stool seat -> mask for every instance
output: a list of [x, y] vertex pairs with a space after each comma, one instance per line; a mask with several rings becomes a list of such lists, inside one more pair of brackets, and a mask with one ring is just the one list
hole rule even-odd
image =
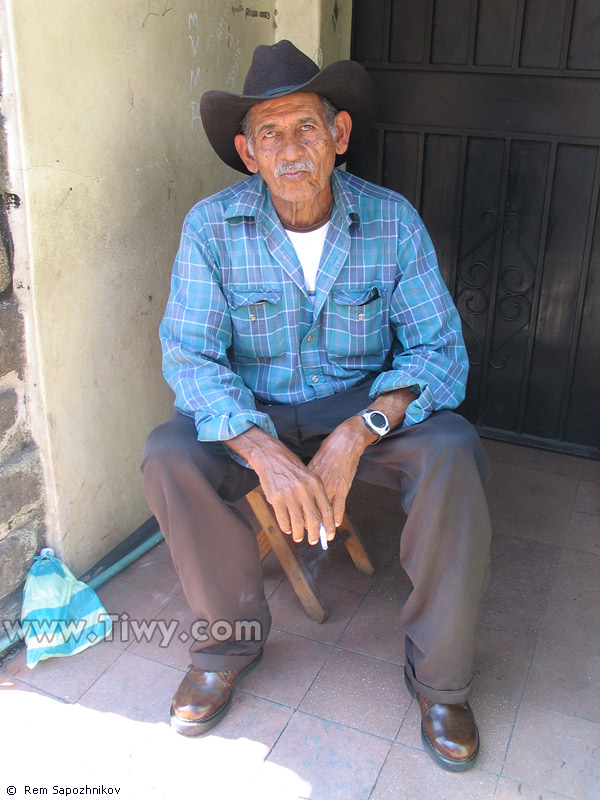
[[[259, 486], [245, 496], [261, 528], [257, 537], [261, 561], [273, 550], [278, 559], [307, 615], [312, 619], [320, 623], [327, 618], [328, 610], [315, 585], [309, 571], [303, 561], [291, 536], [283, 533], [278, 524], [273, 510]], [[346, 514], [336, 534], [336, 541], [341, 539], [358, 571], [369, 576], [374, 575], [375, 569], [356, 529]]]

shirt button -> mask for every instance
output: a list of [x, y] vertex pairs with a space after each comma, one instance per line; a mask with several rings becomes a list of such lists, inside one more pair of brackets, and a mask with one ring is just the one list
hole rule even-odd
[[312, 378], [312, 382], [315, 383], [319, 381], [319, 377], [317, 375], [313, 375]]
[[365, 317], [364, 313], [360, 313], [358, 316], [358, 320], [361, 321], [362, 321], [366, 318]]
[[256, 316], [254, 314], [250, 314], [249, 316], [249, 320], [251, 321], [255, 321], [256, 320]]
[[311, 342], [313, 338], [313, 337], [310, 333], [306, 338], [306, 342]]

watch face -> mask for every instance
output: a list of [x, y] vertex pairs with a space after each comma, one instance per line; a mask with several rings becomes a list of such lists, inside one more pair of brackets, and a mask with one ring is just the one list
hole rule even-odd
[[385, 428], [387, 423], [387, 419], [382, 413], [376, 412], [371, 412], [370, 418], [373, 425], [379, 428]]

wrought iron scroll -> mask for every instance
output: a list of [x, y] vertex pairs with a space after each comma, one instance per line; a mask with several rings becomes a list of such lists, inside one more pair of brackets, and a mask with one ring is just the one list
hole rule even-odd
[[[533, 288], [535, 277], [535, 265], [520, 243], [520, 234], [522, 219], [516, 212], [509, 212], [502, 221], [502, 247], [504, 252], [510, 249], [515, 250], [508, 265], [500, 267], [495, 313], [498, 318], [512, 326], [510, 333], [497, 342], [492, 338], [488, 364], [495, 369], [503, 369], [508, 359], [500, 351], [521, 332], [531, 321], [532, 305], [528, 295]], [[492, 267], [482, 259], [472, 260], [478, 251], [495, 236], [495, 224], [459, 261], [457, 277], [461, 287], [457, 294], [457, 302], [463, 322], [476, 346], [476, 353], [470, 352], [470, 362], [474, 367], [482, 364], [486, 346], [481, 336], [476, 333], [467, 316], [476, 317], [485, 314], [490, 306], [489, 290], [491, 286]], [[497, 220], [496, 211], [488, 210], [480, 217], [483, 224], [489, 219]], [[488, 331], [494, 331], [497, 327], [493, 323], [487, 327]], [[517, 228], [513, 234], [510, 227]]]

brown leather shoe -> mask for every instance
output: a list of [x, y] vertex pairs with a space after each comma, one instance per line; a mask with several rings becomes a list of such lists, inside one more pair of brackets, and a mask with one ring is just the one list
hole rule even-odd
[[237, 670], [214, 672], [190, 668], [174, 696], [170, 712], [171, 725], [178, 733], [188, 736], [195, 736], [205, 733], [217, 724], [226, 714], [233, 696], [233, 690], [237, 682], [260, 663], [263, 654], [262, 648], [256, 658], [245, 667]]
[[427, 752], [439, 766], [446, 770], [455, 772], [466, 771], [473, 766], [479, 750], [479, 734], [472, 710], [469, 703], [451, 704], [432, 703], [416, 692], [405, 673], [405, 681], [410, 694], [416, 697], [420, 705], [422, 721], [421, 730], [422, 739]]

